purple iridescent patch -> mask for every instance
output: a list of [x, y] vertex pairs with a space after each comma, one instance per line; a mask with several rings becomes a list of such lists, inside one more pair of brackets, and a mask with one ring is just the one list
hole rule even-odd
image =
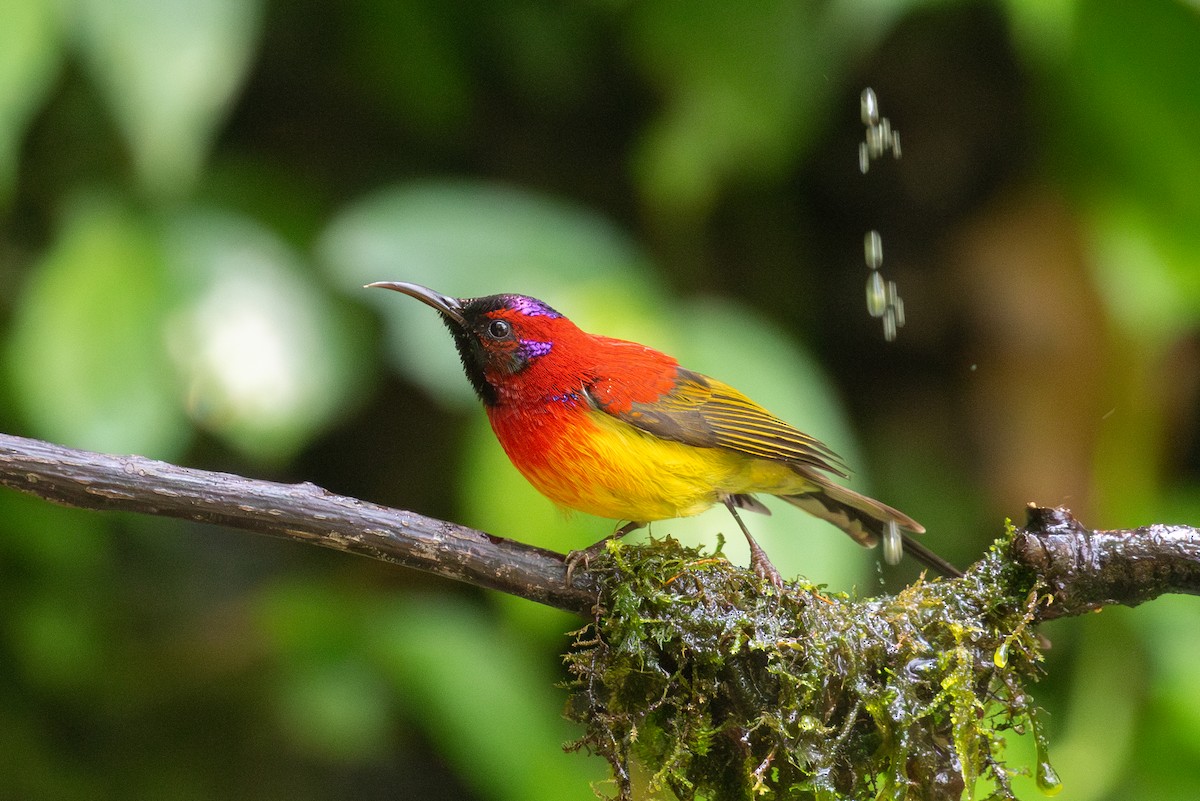
[[531, 359], [546, 355], [552, 348], [552, 343], [534, 340], [521, 339], [521, 349], [522, 353], [526, 358]]
[[535, 298], [521, 295], [505, 295], [506, 306], [527, 316], [542, 316], [559, 319], [562, 315], [545, 303]]

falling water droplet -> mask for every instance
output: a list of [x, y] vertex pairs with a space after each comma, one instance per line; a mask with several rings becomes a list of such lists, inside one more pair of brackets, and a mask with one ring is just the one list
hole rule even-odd
[[871, 230], [864, 236], [864, 246], [865, 258], [867, 265], [870, 269], [875, 270], [881, 266], [883, 258], [881, 237], [877, 230]]
[[[904, 306], [894, 282], [884, 282], [880, 273], [883, 257], [881, 238], [877, 230], [871, 230], [864, 236], [864, 253], [866, 264], [871, 271], [866, 288], [866, 297], [868, 312], [873, 318], [881, 318], [885, 340], [890, 342], [896, 339], [898, 329], [905, 325]], [[864, 140], [859, 144], [859, 169], [864, 175], [868, 172], [871, 161], [881, 157], [890, 150], [895, 158], [900, 158], [900, 144], [898, 131], [893, 128], [889, 119], [881, 116], [878, 99], [873, 90], [867, 86], [860, 95], [860, 114], [865, 130]]]
[[872, 126], [878, 124], [879, 118], [878, 101], [872, 88], [865, 88], [861, 94], [860, 99], [861, 117], [863, 125]]
[[882, 548], [884, 561], [891, 566], [900, 563], [903, 553], [903, 543], [898, 525], [894, 520], [888, 520], [883, 530], [882, 539]]
[[879, 126], [871, 126], [866, 131], [866, 141], [869, 153], [872, 159], [878, 158], [883, 154], [884, 146]]
[[883, 316], [883, 331], [885, 340], [891, 342], [895, 340], [897, 332], [897, 325], [895, 311], [893, 306], [887, 306]]
[[869, 275], [866, 288], [866, 303], [870, 315], [877, 318], [882, 316], [887, 308], [887, 295], [884, 281], [881, 274], [873, 270]]
[[1008, 663], [1009, 643], [1006, 639], [1001, 645], [996, 648], [993, 657], [993, 662], [996, 667], [1002, 669], [1006, 667]]

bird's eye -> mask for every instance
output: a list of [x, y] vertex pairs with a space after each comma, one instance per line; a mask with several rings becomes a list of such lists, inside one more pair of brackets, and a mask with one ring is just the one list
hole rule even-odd
[[497, 319], [490, 322], [487, 328], [487, 333], [489, 337], [495, 340], [501, 340], [507, 338], [511, 333], [512, 328], [510, 323], [501, 319]]

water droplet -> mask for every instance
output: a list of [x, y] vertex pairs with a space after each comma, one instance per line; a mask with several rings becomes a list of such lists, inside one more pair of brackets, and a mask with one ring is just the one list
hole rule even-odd
[[866, 288], [866, 298], [867, 308], [870, 315], [877, 318], [882, 316], [887, 308], [887, 295], [883, 278], [879, 272], [873, 270], [869, 275]]
[[890, 342], [895, 341], [897, 330], [895, 311], [893, 307], [888, 306], [883, 316], [883, 327], [884, 337], [886, 341]]
[[896, 328], [904, 327], [904, 316], [903, 301], [899, 294], [897, 284], [893, 281], [888, 281], [886, 291], [888, 312], [890, 312]]
[[993, 662], [996, 667], [1002, 669], [1006, 667], [1008, 663], [1009, 642], [1006, 639], [995, 651], [993, 657]]
[[884, 527], [881, 540], [884, 561], [891, 566], [899, 563], [903, 555], [903, 543], [898, 525], [894, 520], [888, 520]]
[[869, 170], [870, 158], [867, 145], [864, 141], [859, 144], [859, 160], [860, 172], [865, 175]]
[[872, 126], [878, 124], [879, 118], [878, 102], [874, 91], [870, 88], [865, 88], [861, 94], [860, 98], [861, 118], [864, 125]]
[[873, 270], [878, 269], [882, 263], [883, 258], [881, 237], [877, 230], [871, 230], [865, 235], [864, 244], [865, 259], [868, 267]]
[[872, 159], [879, 158], [883, 152], [883, 144], [879, 126], [872, 126], [866, 130], [866, 142], [869, 153]]
[[1036, 748], [1037, 757], [1036, 782], [1039, 788], [1045, 795], [1050, 796], [1056, 795], [1062, 788], [1062, 782], [1049, 761], [1048, 754], [1048, 744], [1040, 717], [1040, 710], [1032, 705], [1029, 709], [1029, 719]]
[[1040, 790], [1047, 796], [1053, 796], [1058, 794], [1062, 789], [1062, 783], [1056, 772], [1049, 763], [1040, 761], [1037, 768], [1036, 777], [1037, 784]]

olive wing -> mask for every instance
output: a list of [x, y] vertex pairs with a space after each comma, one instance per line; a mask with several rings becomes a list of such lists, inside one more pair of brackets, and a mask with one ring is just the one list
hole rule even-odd
[[698, 447], [722, 448], [751, 456], [812, 468], [842, 476], [846, 475], [841, 458], [821, 441], [798, 430], [728, 385], [693, 371], [677, 368], [674, 386], [651, 401], [631, 402], [611, 380], [596, 381], [586, 389], [593, 406], [641, 430], [658, 437]]

